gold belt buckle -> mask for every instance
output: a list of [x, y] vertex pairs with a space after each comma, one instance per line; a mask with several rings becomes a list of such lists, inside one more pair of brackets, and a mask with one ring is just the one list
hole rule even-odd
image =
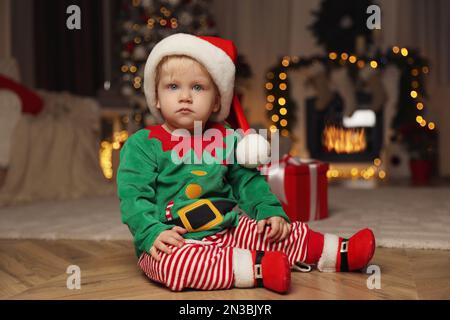
[[[177, 213], [186, 229], [190, 232], [195, 232], [200, 231], [207, 230], [223, 221], [223, 216], [210, 200], [206, 199], [199, 199], [199, 200], [178, 210]], [[207, 223], [195, 229], [191, 225], [186, 215], [186, 214], [203, 205], [207, 205], [211, 211], [215, 216], [215, 218]]]

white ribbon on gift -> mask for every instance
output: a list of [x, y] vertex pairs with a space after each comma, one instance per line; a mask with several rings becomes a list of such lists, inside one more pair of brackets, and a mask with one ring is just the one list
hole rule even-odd
[[277, 198], [288, 206], [288, 202], [286, 196], [284, 182], [285, 184], [285, 168], [287, 164], [299, 165], [304, 164], [309, 164], [310, 178], [310, 200], [309, 221], [315, 220], [317, 209], [318, 164], [314, 160], [310, 159], [305, 159], [301, 160], [298, 158], [286, 156], [278, 163], [274, 164], [267, 168], [268, 177], [267, 179], [272, 191], [277, 197]]
[[312, 163], [309, 165], [310, 177], [310, 200], [309, 221], [315, 220], [316, 215], [317, 211], [317, 188], [318, 174], [317, 172], [318, 168], [318, 164], [316, 163]]

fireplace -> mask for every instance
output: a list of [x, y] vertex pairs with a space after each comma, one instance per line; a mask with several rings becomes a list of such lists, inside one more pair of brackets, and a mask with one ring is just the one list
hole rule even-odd
[[332, 100], [324, 110], [317, 110], [315, 106], [316, 101], [315, 97], [306, 99], [306, 111], [307, 145], [311, 158], [313, 158], [333, 163], [365, 163], [372, 162], [380, 156], [383, 140], [383, 111], [374, 112], [368, 108], [370, 101], [370, 96], [364, 93], [357, 93], [358, 109], [353, 113], [352, 117], [344, 117], [344, 109], [342, 100], [337, 93]]

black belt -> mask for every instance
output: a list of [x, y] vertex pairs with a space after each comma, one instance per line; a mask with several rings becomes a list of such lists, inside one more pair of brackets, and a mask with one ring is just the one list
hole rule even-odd
[[343, 272], [347, 272], [349, 271], [348, 260], [348, 239], [343, 239], [341, 243], [340, 254], [341, 257], [340, 270], [338, 271]]
[[256, 251], [254, 271], [256, 282], [256, 287], [260, 287], [260, 288], [264, 287], [263, 281], [262, 270], [262, 259], [264, 256], [265, 252], [263, 251]]
[[221, 223], [225, 214], [229, 212], [236, 206], [236, 202], [227, 200], [217, 200], [211, 201], [207, 199], [200, 199], [195, 202], [182, 208], [177, 211], [178, 218], [164, 222], [165, 224], [172, 225], [176, 225], [184, 228], [191, 232], [207, 230]]

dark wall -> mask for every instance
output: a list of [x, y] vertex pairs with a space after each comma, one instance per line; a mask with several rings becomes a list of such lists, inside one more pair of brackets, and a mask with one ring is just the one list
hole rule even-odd
[[[105, 75], [105, 68], [112, 69], [111, 61], [113, 52], [108, 48], [104, 50], [104, 31], [103, 18], [106, 14], [110, 15], [110, 23], [112, 23], [113, 13], [106, 10], [105, 3], [109, 3], [109, 11], [115, 2], [105, 2], [109, 0], [15, 0], [11, 2], [11, 29], [12, 55], [17, 59], [20, 70], [22, 83], [29, 87], [45, 89], [55, 91], [67, 91], [84, 95], [95, 95], [98, 88], [102, 88]], [[65, 9], [72, 4], [80, 5], [81, 11], [82, 30], [78, 31], [66, 29], [66, 20], [68, 16]], [[105, 59], [105, 55], [109, 55], [109, 59]], [[105, 66], [105, 61], [111, 63]]]
[[35, 87], [34, 70], [35, 63], [34, 59], [33, 18], [33, 4], [34, 0], [15, 0], [10, 2], [11, 4], [11, 28], [12, 54], [18, 61], [20, 69], [22, 83], [30, 87]]
[[[35, 71], [36, 87], [54, 91], [67, 91], [77, 94], [95, 96], [98, 90], [103, 86], [104, 76], [103, 29], [103, 8], [101, 0], [34, 0], [34, 26], [33, 30], [35, 43]], [[67, 29], [66, 22], [70, 15], [66, 11], [70, 5], [77, 5], [81, 11], [81, 29]]]

